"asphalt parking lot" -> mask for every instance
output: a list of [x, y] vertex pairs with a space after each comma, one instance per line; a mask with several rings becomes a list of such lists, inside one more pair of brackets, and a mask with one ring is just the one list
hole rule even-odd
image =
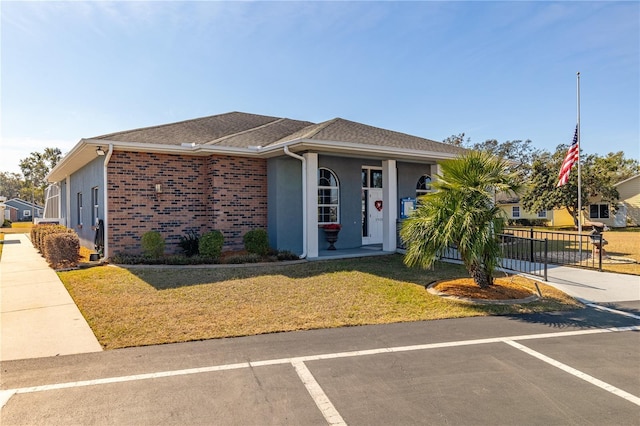
[[452, 424], [461, 425], [529, 424], [636, 425], [640, 423], [640, 302], [608, 305], [617, 311], [604, 311], [591, 307], [572, 312], [502, 317], [471, 318], [287, 333], [137, 348], [86, 354], [3, 362], [1, 425], [28, 424], [206, 424], [229, 425], [324, 425], [328, 424], [377, 425]]

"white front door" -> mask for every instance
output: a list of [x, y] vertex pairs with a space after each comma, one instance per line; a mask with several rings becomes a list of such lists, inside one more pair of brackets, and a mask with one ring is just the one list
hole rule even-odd
[[367, 229], [365, 235], [363, 235], [363, 245], [370, 244], [381, 244], [383, 241], [383, 214], [384, 210], [387, 206], [383, 206], [383, 190], [380, 188], [371, 188], [367, 190], [368, 194], [367, 207], [366, 211], [367, 217]]

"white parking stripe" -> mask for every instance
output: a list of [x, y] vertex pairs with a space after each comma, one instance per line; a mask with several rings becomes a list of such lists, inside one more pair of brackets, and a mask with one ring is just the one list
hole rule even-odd
[[305, 364], [300, 361], [294, 361], [292, 363], [298, 375], [329, 425], [347, 425], [339, 413]]
[[595, 309], [613, 313], [624, 316], [640, 320], [640, 316], [627, 312], [606, 307], [591, 303], [587, 303], [586, 305]]
[[247, 368], [251, 368], [270, 365], [294, 364], [294, 363], [370, 355], [434, 349], [484, 344], [499, 343], [506, 341], [512, 341], [553, 338], [584, 335], [614, 332], [635, 331], [640, 331], [640, 326], [630, 326], [599, 329], [580, 330], [554, 333], [548, 333], [457, 341], [387, 348], [314, 355], [290, 358], [275, 359], [213, 366], [189, 369], [175, 370], [126, 376], [122, 376], [73, 382], [61, 383], [21, 388], [1, 390], [0, 402], [3, 406], [15, 394], [20, 394], [108, 384], [161, 378]]
[[505, 339], [503, 342], [528, 354], [568, 373], [585, 381], [601, 388], [613, 394], [640, 406], [640, 398], [616, 387], [578, 370], [529, 348], [519, 343]]

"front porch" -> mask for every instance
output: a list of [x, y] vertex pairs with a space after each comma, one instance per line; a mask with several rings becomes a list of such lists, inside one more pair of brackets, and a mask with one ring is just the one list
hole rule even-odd
[[313, 261], [337, 259], [354, 258], [360, 257], [379, 256], [388, 255], [396, 253], [398, 251], [383, 251], [382, 244], [373, 244], [371, 245], [364, 245], [360, 247], [347, 249], [327, 250], [319, 250], [318, 257], [308, 258], [309, 261]]

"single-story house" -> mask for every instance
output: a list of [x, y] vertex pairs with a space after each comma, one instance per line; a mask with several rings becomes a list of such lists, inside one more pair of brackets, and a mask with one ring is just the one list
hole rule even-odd
[[616, 228], [640, 225], [640, 173], [614, 185], [617, 190], [619, 195], [619, 199], [617, 203], [617, 211], [614, 213], [609, 202], [604, 202], [598, 197], [594, 197], [590, 198], [589, 203], [585, 210], [584, 217], [587, 221], [597, 222], [601, 222], [609, 227]]
[[519, 221], [523, 223], [529, 221], [533, 223], [543, 221], [546, 225], [553, 226], [554, 212], [553, 210], [545, 210], [537, 212], [531, 212], [527, 210], [522, 206], [518, 197], [507, 197], [498, 195], [496, 199], [496, 203], [504, 212], [507, 218], [511, 221]]
[[201, 233], [216, 229], [224, 233], [226, 249], [242, 248], [242, 236], [251, 229], [267, 229], [271, 247], [313, 258], [328, 247], [322, 226], [339, 223], [342, 228], [335, 246], [338, 250], [378, 244], [385, 251], [396, 251], [397, 223], [407, 202], [430, 190], [430, 183], [438, 171], [438, 162], [458, 156], [466, 150], [455, 146], [338, 118], [319, 123], [237, 112], [231, 113], [119, 132], [80, 140], [48, 175], [48, 181], [59, 190], [49, 201], [58, 204], [59, 221], [76, 230], [84, 246], [93, 246], [96, 222], [104, 221], [104, 257], [118, 252], [139, 253], [141, 237], [146, 231], [157, 230], [165, 237], [168, 252], [178, 252], [179, 239], [189, 231]]
[[[582, 214], [582, 222], [586, 227], [592, 222], [602, 223], [611, 228], [619, 228], [629, 226], [640, 226], [640, 175], [636, 175], [614, 185], [618, 191], [619, 195], [617, 212], [614, 213], [609, 202], [603, 202], [600, 197], [591, 197], [583, 207]], [[573, 217], [563, 208], [532, 213], [525, 210], [521, 204], [519, 198], [510, 198], [503, 195], [497, 197], [497, 202], [510, 220], [525, 219], [529, 220], [542, 219], [547, 220], [548, 226], [574, 226]]]
[[15, 209], [15, 216], [12, 215], [12, 221], [33, 221], [34, 218], [41, 218], [43, 213], [44, 207], [37, 204], [26, 201], [19, 198], [13, 198], [4, 202], [7, 207]]

